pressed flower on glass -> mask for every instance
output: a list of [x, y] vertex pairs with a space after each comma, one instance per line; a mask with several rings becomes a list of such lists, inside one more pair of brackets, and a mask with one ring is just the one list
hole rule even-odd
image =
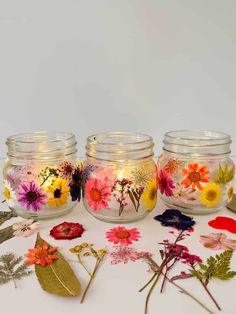
[[157, 201], [157, 190], [156, 167], [153, 157], [153, 141], [150, 136], [136, 133], [111, 132], [99, 134], [88, 137], [87, 142], [87, 158], [83, 165], [83, 199], [85, 207], [91, 214], [100, 219], [111, 222], [127, 222], [145, 217], [155, 206]]
[[36, 132], [34, 133], [20, 134], [11, 136], [7, 139], [8, 151], [7, 159], [3, 170], [4, 182], [4, 186], [3, 195], [8, 206], [19, 215], [26, 218], [32, 217], [35, 218], [48, 218], [64, 214], [72, 208], [81, 197], [82, 175], [82, 168], [76, 157], [76, 142], [73, 134], [59, 133]]
[[192, 131], [185, 130], [181, 131], [175, 131], [166, 133], [164, 139], [163, 154], [159, 157], [158, 164], [158, 182], [160, 198], [165, 202], [168, 207], [176, 208], [186, 212], [200, 214], [216, 212], [226, 205], [232, 199], [233, 193], [233, 181], [235, 169], [234, 165], [230, 157], [230, 148], [231, 140], [229, 135], [220, 132], [202, 131]]

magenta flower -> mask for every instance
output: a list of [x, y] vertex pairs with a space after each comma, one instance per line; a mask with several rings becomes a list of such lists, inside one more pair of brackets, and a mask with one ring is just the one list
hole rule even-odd
[[138, 253], [133, 247], [121, 245], [118, 245], [113, 247], [113, 252], [110, 253], [110, 257], [112, 258], [111, 264], [115, 264], [122, 263], [126, 264], [129, 261], [136, 261], [138, 257]]
[[42, 206], [46, 204], [47, 198], [47, 196], [42, 188], [35, 185], [35, 183], [31, 181], [30, 183], [26, 184], [21, 184], [20, 188], [17, 193], [18, 193], [18, 200], [21, 205], [25, 207], [29, 210], [32, 210], [36, 212], [40, 210]]
[[159, 172], [158, 177], [158, 186], [161, 194], [164, 194], [169, 197], [173, 195], [173, 190], [175, 187], [174, 182], [167, 172], [165, 170], [161, 169]]
[[183, 252], [183, 254], [181, 256], [182, 262], [191, 266], [195, 266], [193, 265], [197, 263], [202, 263], [202, 259], [198, 256], [196, 255], [190, 254], [187, 252]]

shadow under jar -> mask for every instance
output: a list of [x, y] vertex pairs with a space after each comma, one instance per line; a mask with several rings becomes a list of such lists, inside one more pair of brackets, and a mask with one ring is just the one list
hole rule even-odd
[[69, 133], [59, 133], [36, 132], [32, 133], [19, 134], [8, 137], [6, 143], [8, 147], [7, 157], [3, 171], [4, 181], [4, 189], [3, 193], [8, 206], [20, 216], [27, 218], [43, 219], [60, 216], [69, 212], [80, 198], [81, 184], [81, 166], [76, 156], [76, 140], [74, 135]]
[[143, 218], [155, 207], [157, 194], [156, 166], [153, 157], [153, 148], [154, 144], [152, 138], [147, 135], [137, 133], [115, 132], [103, 133], [90, 136], [87, 140], [87, 158], [84, 163], [83, 170], [83, 199], [85, 207], [92, 215], [101, 220], [109, 222], [128, 222]]
[[220, 132], [182, 130], [165, 133], [163, 144], [163, 154], [159, 157], [158, 164], [158, 180], [159, 196], [169, 208], [177, 208], [187, 213], [198, 214], [204, 214], [213, 213], [224, 207], [231, 199], [233, 195], [233, 181], [235, 169], [234, 164], [230, 158], [230, 149], [231, 139], [229, 135]]

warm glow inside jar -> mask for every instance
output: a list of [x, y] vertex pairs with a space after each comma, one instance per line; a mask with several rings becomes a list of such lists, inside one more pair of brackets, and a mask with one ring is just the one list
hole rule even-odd
[[230, 157], [230, 149], [231, 139], [229, 135], [219, 132], [182, 130], [184, 131], [175, 131], [166, 133], [163, 142], [163, 154], [159, 157], [158, 164], [158, 185], [160, 198], [171, 208], [176, 208], [188, 213], [198, 214], [213, 213], [219, 210], [227, 204], [231, 199], [233, 195], [233, 189], [234, 165]]
[[154, 144], [152, 138], [147, 135], [135, 133], [112, 132], [110, 133], [103, 133], [90, 136], [87, 140], [87, 157], [83, 167], [83, 199], [86, 209], [94, 216], [99, 219], [110, 222], [127, 222], [139, 219], [145, 216], [155, 207], [157, 194], [156, 166], [153, 157], [153, 148]]
[[3, 170], [4, 182], [4, 189], [3, 193], [8, 206], [19, 215], [26, 218], [31, 217], [40, 219], [54, 217], [67, 213], [76, 203], [80, 199], [81, 185], [81, 166], [76, 157], [76, 140], [74, 135], [69, 133], [57, 133], [35, 132], [33, 133], [19, 134], [8, 137], [6, 143], [8, 147], [7, 159]]

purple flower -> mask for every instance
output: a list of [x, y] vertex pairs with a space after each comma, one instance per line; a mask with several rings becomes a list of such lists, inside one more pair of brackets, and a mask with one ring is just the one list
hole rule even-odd
[[32, 210], [35, 212], [39, 211], [43, 205], [45, 205], [47, 200], [47, 196], [42, 188], [35, 185], [35, 183], [31, 181], [30, 183], [26, 184], [21, 184], [20, 188], [18, 191], [18, 200], [21, 205], [26, 207], [28, 210]]
[[70, 187], [70, 193], [72, 200], [72, 201], [76, 201], [76, 200], [80, 201], [81, 197], [81, 193], [82, 179], [82, 172], [79, 166], [73, 171], [72, 176], [72, 180], [69, 185]]
[[82, 178], [84, 185], [90, 177], [90, 175], [94, 170], [94, 166], [90, 164], [88, 164], [84, 167], [82, 177], [84, 178]]
[[163, 213], [154, 217], [154, 219], [158, 221], [164, 226], [168, 226], [173, 227], [179, 230], [187, 230], [191, 231], [191, 229], [195, 223], [195, 222], [192, 217], [182, 214], [179, 210], [171, 209], [166, 209]]

